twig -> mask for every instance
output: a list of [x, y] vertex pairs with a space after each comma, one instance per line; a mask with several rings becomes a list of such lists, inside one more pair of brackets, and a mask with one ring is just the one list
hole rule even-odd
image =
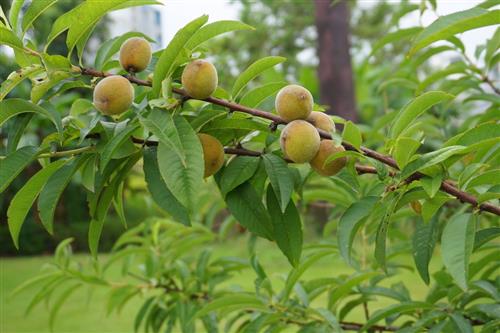
[[[284, 124], [288, 123], [278, 116], [272, 113], [238, 104], [234, 102], [229, 101], [213, 97], [208, 97], [205, 101], [213, 104], [222, 106], [232, 110], [246, 113], [258, 117], [270, 120], [277, 124]], [[500, 216], [500, 207], [488, 203], [480, 204], [474, 196], [460, 190], [445, 180], [442, 182], [441, 189], [445, 192], [454, 196], [462, 202], [468, 203], [475, 207], [478, 207], [480, 210], [489, 212]], [[397, 163], [393, 158], [362, 146], [359, 150], [347, 142], [341, 142], [346, 150], [356, 151], [360, 151], [366, 156], [379, 161], [399, 171]], [[105, 77], [114, 75], [89, 68], [80, 68], [81, 74], [97, 77]], [[152, 86], [151, 82], [139, 79], [129, 75], [124, 75], [129, 81], [138, 85], [147, 86]], [[190, 97], [183, 89], [173, 87], [173, 92], [184, 97]], [[320, 136], [325, 139], [332, 139], [331, 135], [325, 131], [318, 129]], [[417, 172], [410, 176], [414, 181], [425, 176], [422, 173]]]

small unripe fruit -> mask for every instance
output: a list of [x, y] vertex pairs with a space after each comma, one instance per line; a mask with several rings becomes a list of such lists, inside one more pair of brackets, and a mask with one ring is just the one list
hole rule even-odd
[[205, 60], [199, 59], [188, 64], [185, 68], [182, 74], [181, 80], [184, 88], [188, 94], [190, 96], [197, 99], [204, 99], [208, 97], [216, 90], [218, 83], [218, 77], [216, 68], [209, 62]]
[[287, 122], [299, 119], [306, 119], [311, 114], [313, 105], [313, 98], [310, 92], [306, 89], [298, 85], [288, 85], [281, 89], [276, 96], [275, 105], [278, 114]]
[[335, 132], [335, 125], [333, 121], [330, 116], [322, 112], [320, 112], [312, 111], [307, 120], [311, 123], [317, 128], [325, 131], [329, 133]]
[[296, 120], [291, 122], [282, 130], [280, 138], [280, 145], [285, 157], [296, 163], [303, 163], [308, 162], [317, 154], [320, 144], [320, 137], [316, 128], [306, 121], [302, 120]]
[[346, 151], [342, 146], [335, 146], [334, 141], [330, 140], [322, 140], [317, 154], [310, 162], [311, 167], [318, 173], [323, 176], [331, 176], [337, 174], [347, 163], [347, 157], [343, 157], [337, 158], [325, 164], [325, 161], [331, 156], [336, 153]]
[[198, 136], [202, 145], [203, 150], [204, 162], [204, 177], [206, 178], [214, 174], [221, 168], [224, 163], [224, 149], [221, 143], [216, 138], [212, 136], [207, 134], [199, 133]]
[[119, 56], [120, 63], [123, 69], [129, 72], [135, 73], [140, 72], [147, 68], [151, 60], [152, 52], [149, 42], [142, 38], [138, 37], [134, 37], [129, 39], [121, 46]]
[[134, 99], [134, 90], [130, 82], [122, 76], [114, 75], [115, 76], [110, 76], [103, 79], [98, 83], [94, 89], [93, 100], [95, 107], [104, 114], [109, 115], [116, 115], [125, 112], [131, 105]]

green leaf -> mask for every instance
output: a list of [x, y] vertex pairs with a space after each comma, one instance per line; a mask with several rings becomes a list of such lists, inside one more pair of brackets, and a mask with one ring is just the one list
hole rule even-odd
[[97, 258], [99, 242], [106, 216], [115, 194], [120, 185], [127, 176], [132, 168], [142, 156], [141, 152], [138, 152], [127, 159], [125, 164], [116, 173], [114, 177], [107, 186], [104, 187], [102, 191], [96, 191], [95, 196], [90, 199], [89, 203], [91, 219], [88, 234], [88, 242], [90, 251], [93, 257]]
[[458, 330], [458, 332], [467, 333], [473, 333], [473, 329], [469, 321], [470, 320], [465, 319], [463, 316], [456, 312], [451, 314], [451, 318], [454, 325]]
[[38, 172], [32, 177], [28, 181], [16, 194], [13, 198], [7, 211], [8, 223], [10, 233], [16, 248], [19, 248], [18, 239], [22, 225], [28, 213], [36, 198], [51, 175], [64, 165], [69, 160], [59, 160], [50, 164]]
[[63, 71], [58, 71], [53, 73], [44, 80], [33, 85], [31, 91], [31, 101], [36, 104], [40, 101], [40, 100], [49, 90], [57, 85], [62, 81], [71, 77], [70, 73]]
[[413, 236], [413, 258], [418, 271], [424, 282], [428, 285], [430, 282], [428, 267], [433, 251], [439, 235], [438, 236], [439, 231], [438, 214], [435, 214], [429, 223], [423, 223], [421, 219], [418, 219], [415, 232]]
[[44, 71], [43, 67], [38, 65], [33, 65], [31, 66], [25, 67], [11, 73], [4, 82], [3, 81], [0, 87], [0, 101], [2, 101], [7, 95], [12, 90], [19, 84], [24, 80], [33, 76], [39, 74]]
[[7, 99], [0, 102], [0, 110], [2, 110], [0, 113], [0, 127], [6, 121], [11, 118], [20, 114], [30, 112], [43, 115], [50, 119], [60, 133], [62, 133], [62, 125], [60, 117], [58, 117], [58, 114], [52, 113], [45, 109], [28, 101], [18, 98], [13, 98], [11, 99]]
[[73, 160], [56, 171], [51, 175], [40, 193], [39, 199], [37, 204], [41, 221], [46, 230], [51, 234], [53, 234], [53, 222], [55, 210], [60, 197], [74, 174], [82, 164], [86, 162], [91, 155], [89, 154], [84, 154]]
[[320, 309], [313, 309], [314, 313], [315, 312], [323, 318], [324, 318], [333, 330], [332, 332], [334, 332], [338, 333], [343, 332], [341, 327], [337, 319], [334, 314], [326, 309], [322, 308], [318, 308]]
[[34, 0], [31, 4], [26, 11], [23, 17], [22, 30], [23, 36], [26, 31], [41, 14], [58, 1], [59, 0]]
[[439, 18], [421, 32], [414, 41], [412, 47], [409, 52], [410, 56], [419, 50], [439, 40], [447, 39], [459, 33], [486, 26], [499, 24], [500, 10], [493, 10], [489, 11], [482, 8], [475, 7], [470, 9], [439, 17]]
[[185, 46], [185, 49], [192, 50], [201, 44], [210, 39], [219, 35], [229, 32], [239, 30], [256, 30], [251, 26], [246, 24], [238, 21], [226, 20], [222, 20], [215, 22], [211, 23], [204, 26], [194, 33]]
[[160, 172], [168, 188], [176, 198], [183, 205], [190, 211], [194, 209], [198, 191], [202, 184], [204, 169], [203, 154], [202, 147], [197, 135], [187, 121], [181, 116], [175, 116], [169, 123], [169, 137], [181, 151], [184, 160], [180, 159], [179, 156], [161, 141], [158, 147], [158, 154], [157, 159]]
[[33, 286], [37, 286], [38, 287], [46, 280], [47, 280], [60, 277], [64, 275], [64, 273], [60, 271], [54, 271], [50, 272], [37, 275], [27, 280], [16, 286], [14, 290], [9, 294], [9, 298], [11, 299], [19, 293], [26, 290]]
[[286, 302], [289, 298], [292, 290], [301, 276], [302, 276], [307, 269], [319, 260], [329, 255], [335, 254], [335, 252], [330, 249], [326, 250], [319, 250], [307, 257], [302, 259], [302, 261], [299, 266], [291, 270], [286, 280], [284, 289], [281, 296], [280, 301], [282, 303]]
[[225, 129], [252, 130], [251, 131], [255, 130], [267, 131], [269, 127], [267, 124], [249, 118], [245, 119], [237, 119], [231, 118], [229, 119], [217, 119], [209, 123], [205, 126], [203, 128], [204, 131], [211, 131]]
[[10, 30], [4, 27], [0, 26], [0, 45], [6, 45], [14, 49], [23, 52], [25, 52], [23, 44], [21, 40]]
[[256, 235], [272, 240], [273, 238], [273, 226], [269, 216], [259, 196], [253, 187], [247, 182], [245, 182], [227, 194], [225, 199], [229, 210], [231, 213], [240, 224]]
[[454, 98], [454, 96], [440, 91], [431, 91], [423, 94], [417, 97], [404, 106], [402, 110], [398, 113], [395, 119], [391, 128], [390, 135], [391, 138], [395, 139], [400, 136], [400, 134], [420, 116], [432, 106], [441, 102], [447, 101]]
[[329, 301], [330, 307], [335, 307], [340, 299], [346, 296], [351, 292], [354, 287], [358, 286], [361, 282], [379, 275], [381, 273], [375, 272], [365, 272], [363, 273], [357, 273], [351, 276], [343, 283], [334, 289], [333, 290], [329, 297]]
[[362, 142], [362, 137], [361, 132], [357, 126], [353, 123], [351, 121], [347, 121], [344, 127], [342, 135], [343, 141], [345, 141], [351, 144], [359, 150]]
[[403, 29], [398, 29], [397, 31], [386, 34], [382, 38], [378, 39], [376, 43], [372, 47], [370, 55], [371, 56], [386, 45], [391, 44], [395, 42], [408, 39], [412, 37], [421, 31], [422, 31], [422, 27], [413, 27], [409, 28]]
[[268, 83], [261, 86], [255, 88], [249, 91], [244, 95], [242, 97], [239, 102], [241, 104], [251, 108], [256, 108], [265, 100], [269, 97], [275, 94], [282, 88], [288, 84], [285, 82], [271, 82], [273, 83]]
[[465, 63], [461, 62], [451, 64], [442, 70], [436, 71], [426, 77], [423, 81], [419, 83], [415, 92], [415, 95], [420, 95], [426, 88], [439, 80], [454, 74], [466, 73], [468, 67]]
[[474, 246], [473, 251], [475, 251], [488, 242], [500, 236], [500, 227], [492, 227], [490, 228], [484, 229], [477, 231], [475, 237], [474, 242]]
[[94, 66], [95, 68], [100, 70], [109, 59], [119, 51], [123, 43], [128, 39], [134, 37], [142, 37], [150, 42], [154, 42], [154, 40], [150, 38], [146, 35], [140, 32], [127, 32], [127, 33], [104, 42], [98, 50], [95, 57]]
[[379, 265], [386, 271], [386, 241], [389, 224], [391, 222], [392, 216], [399, 201], [405, 193], [401, 192], [400, 194], [396, 194], [393, 196], [389, 196], [384, 199], [390, 202], [384, 203], [385, 207], [385, 211], [381, 221], [378, 226], [375, 241], [375, 258]]
[[12, 1], [9, 14], [9, 20], [11, 25], [14, 32], [17, 32], [19, 26], [18, 22], [24, 2], [26, 0], [12, 0]]
[[341, 255], [347, 263], [351, 263], [351, 259], [350, 254], [353, 241], [355, 235], [364, 221], [364, 219], [370, 215], [375, 205], [379, 200], [379, 198], [374, 196], [367, 196], [351, 204], [343, 214], [339, 221], [337, 238]]
[[407, 137], [399, 137], [396, 141], [394, 149], [394, 158], [400, 168], [404, 168], [408, 162], [420, 146], [421, 144], [420, 142], [411, 138]]
[[224, 169], [220, 181], [220, 186], [221, 192], [224, 196], [231, 191], [252, 177], [255, 173], [259, 164], [259, 158], [248, 156], [236, 156]]
[[419, 312], [428, 309], [432, 309], [432, 305], [424, 302], [406, 302], [404, 303], [394, 304], [381, 309], [374, 312], [370, 318], [366, 323], [358, 332], [364, 332], [368, 330], [371, 326], [375, 324], [379, 321], [395, 314], [401, 314], [411, 312]]
[[4, 159], [0, 159], [0, 193], [2, 193], [21, 171], [32, 162], [36, 158], [38, 151], [38, 147], [29, 146], [25, 146], [12, 153], [8, 155]]
[[132, 134], [139, 126], [137, 125], [132, 125], [134, 126], [129, 126], [124, 129], [117, 134], [116, 133], [110, 141], [106, 143], [106, 145], [103, 150], [101, 154], [101, 168], [104, 170], [107, 165], [112, 158], [114, 153], [129, 139]]
[[251, 64], [248, 68], [239, 75], [234, 84], [232, 90], [232, 96], [235, 100], [241, 92], [248, 83], [264, 71], [275, 66], [276, 65], [285, 61], [287, 58], [276, 56], [269, 56], [260, 59]]
[[270, 182], [280, 204], [281, 212], [284, 214], [292, 195], [294, 187], [294, 182], [291, 174], [289, 170], [286, 162], [281, 158], [273, 154], [263, 154], [263, 159], [266, 171], [270, 180]]
[[464, 154], [467, 148], [463, 146], [452, 146], [448, 147], [445, 147], [435, 151], [420, 156], [409, 163], [405, 166], [401, 172], [400, 177], [401, 179], [405, 179], [414, 173], [421, 170], [438, 164], [445, 161], [449, 158], [454, 155], [460, 154]]
[[208, 15], [203, 15], [189, 23], [177, 32], [167, 47], [162, 53], [158, 61], [154, 70], [153, 87], [153, 96], [159, 96], [162, 82], [172, 74], [175, 68], [174, 67], [179, 54], [180, 54], [191, 37], [208, 21]]
[[60, 309], [68, 297], [80, 287], [83, 285], [80, 282], [69, 287], [61, 293], [52, 306], [50, 310], [49, 319], [49, 325], [52, 331], [54, 329], [54, 325], [55, 319]]
[[431, 176], [426, 176], [420, 179], [420, 182], [423, 188], [429, 196], [430, 198], [434, 198], [434, 197], [440, 188], [443, 180], [443, 175], [442, 173], [438, 173], [437, 175], [430, 177]]
[[263, 311], [267, 311], [267, 308], [265, 304], [261, 299], [256, 296], [252, 294], [236, 293], [226, 295], [222, 296], [212, 301], [203, 307], [196, 313], [196, 317], [202, 317], [212, 312], [218, 311], [223, 309], [225, 313], [232, 311], [240, 311], [253, 309], [254, 310]]
[[[71, 13], [70, 19], [70, 23], [66, 41], [70, 53], [77, 44], [78, 42], [87, 40], [90, 33], [101, 18], [108, 12], [129, 7], [151, 4], [159, 4], [158, 2], [146, 0], [108, 0], [104, 2], [101, 0], [87, 0], [79, 6], [64, 15]], [[52, 40], [49, 37], [48, 40]]]
[[271, 186], [268, 186], [266, 200], [267, 198], [267, 207], [273, 225], [274, 237], [279, 247], [290, 263], [293, 267], [297, 267], [300, 260], [303, 239], [302, 232], [302, 224], [301, 219], [294, 202], [291, 199], [283, 213], [274, 190]]
[[158, 169], [157, 154], [156, 148], [147, 148], [143, 150], [144, 158], [144, 165], [143, 165], [146, 183], [147, 183], [148, 189], [157, 205], [171, 215], [175, 220], [187, 225], [191, 224], [188, 211], [173, 195], [165, 184]]
[[9, 129], [8, 133], [7, 142], [6, 153], [9, 154], [17, 150], [17, 148], [26, 128], [30, 122], [33, 117], [34, 113], [30, 113], [23, 115], [19, 116], [15, 121], [11, 122], [12, 126]]
[[475, 231], [475, 216], [470, 214], [462, 214], [453, 217], [448, 221], [443, 231], [441, 241], [442, 245], [441, 246], [443, 261], [445, 266], [459, 287], [466, 291], [467, 287], [469, 260], [470, 256], [473, 250]]
[[155, 109], [148, 118], [139, 118], [142, 125], [149, 131], [158, 138], [159, 142], [168, 147], [174, 152], [175, 152], [179, 159], [181, 159], [184, 165], [186, 163], [185, 156], [181, 150], [177, 141], [175, 143], [169, 136], [173, 129], [173, 121], [171, 116], [165, 116], [163, 112]]

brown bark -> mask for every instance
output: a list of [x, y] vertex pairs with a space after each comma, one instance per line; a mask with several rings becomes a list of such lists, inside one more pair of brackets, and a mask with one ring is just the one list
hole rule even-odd
[[332, 0], [315, 0], [315, 10], [316, 24], [318, 39], [318, 49], [317, 49], [319, 61], [318, 74], [320, 85], [320, 99], [322, 104], [329, 106], [328, 113], [338, 115], [346, 119], [353, 121], [358, 121], [358, 116], [356, 106], [350, 51], [349, 7], [346, 0], [342, 0], [334, 3], [332, 6]]

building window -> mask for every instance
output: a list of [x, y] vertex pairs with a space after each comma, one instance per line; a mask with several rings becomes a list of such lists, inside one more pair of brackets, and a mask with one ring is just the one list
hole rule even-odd
[[155, 21], [156, 25], [161, 26], [161, 13], [159, 11], [155, 11], [154, 13], [155, 15]]

